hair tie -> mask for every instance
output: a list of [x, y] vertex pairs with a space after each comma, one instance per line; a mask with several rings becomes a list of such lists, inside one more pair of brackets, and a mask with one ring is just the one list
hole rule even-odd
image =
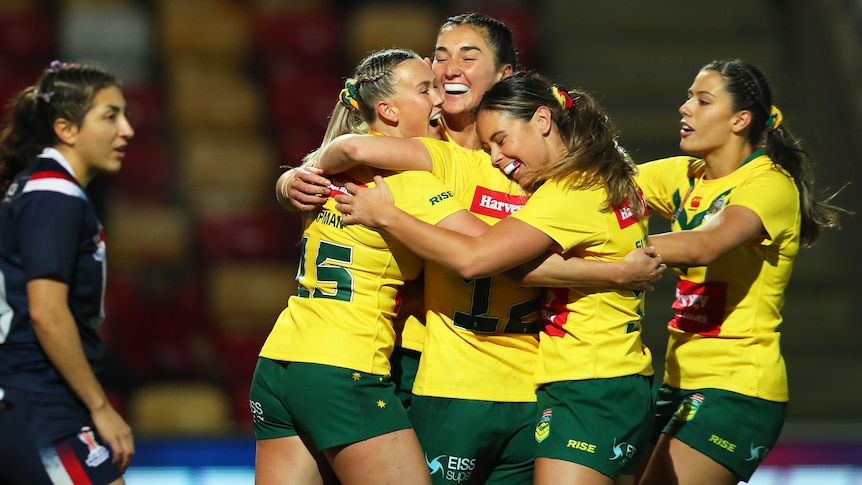
[[570, 109], [574, 105], [573, 101], [568, 92], [555, 86], [552, 86], [551, 89], [553, 95], [563, 109]]
[[770, 114], [766, 121], [766, 130], [772, 131], [778, 128], [783, 120], [782, 112], [775, 106], [772, 104]]
[[359, 110], [360, 108], [357, 98], [358, 98], [354, 79], [347, 79], [345, 82], [345, 87], [341, 91], [339, 97], [340, 102], [349, 109]]
[[48, 68], [47, 70], [50, 74], [54, 74], [61, 70], [65, 68], [68, 64], [59, 60], [55, 60], [50, 63]]
[[42, 100], [47, 104], [49, 104], [51, 100], [55, 93], [52, 91], [45, 93], [40, 93], [38, 89], [37, 88], [35, 94], [37, 98]]

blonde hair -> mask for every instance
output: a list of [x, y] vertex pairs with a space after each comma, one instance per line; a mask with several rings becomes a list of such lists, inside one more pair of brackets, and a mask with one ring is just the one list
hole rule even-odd
[[369, 125], [377, 121], [376, 105], [378, 101], [396, 95], [395, 86], [398, 80], [393, 71], [405, 61], [413, 59], [423, 60], [417, 53], [406, 49], [393, 48], [374, 52], [362, 60], [355, 69], [352, 77], [346, 81], [338, 102], [332, 112], [321, 145], [303, 158], [303, 163], [313, 163], [316, 155], [334, 139], [342, 134], [369, 133]]

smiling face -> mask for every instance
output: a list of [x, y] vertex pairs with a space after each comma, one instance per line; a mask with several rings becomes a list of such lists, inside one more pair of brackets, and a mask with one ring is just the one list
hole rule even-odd
[[438, 37], [432, 67], [438, 83], [444, 94], [443, 111], [448, 123], [450, 117], [467, 116], [472, 117], [475, 109], [485, 92], [513, 69], [510, 65], [498, 66], [498, 61], [494, 50], [480, 29], [469, 25], [460, 25], [442, 31]]
[[684, 152], [697, 156], [704, 157], [727, 145], [733, 137], [743, 112], [734, 112], [732, 106], [732, 99], [725, 89], [725, 80], [718, 72], [709, 70], [699, 72], [688, 91], [688, 98], [678, 110], [682, 116], [680, 134], [681, 138], [680, 147]]
[[550, 158], [546, 143], [545, 129], [539, 120], [537, 115], [527, 122], [510, 116], [502, 111], [490, 110], [481, 110], [477, 118], [477, 130], [483, 146], [490, 153], [492, 164], [510, 178], [524, 187], [523, 181], [528, 172], [533, 172], [540, 169], [549, 163]]
[[407, 60], [394, 69], [394, 73], [398, 80], [395, 86], [396, 93], [388, 103], [398, 116], [398, 134], [403, 137], [434, 137], [435, 133], [431, 123], [440, 117], [443, 100], [436, 87], [435, 78], [431, 70], [423, 60], [417, 58]]

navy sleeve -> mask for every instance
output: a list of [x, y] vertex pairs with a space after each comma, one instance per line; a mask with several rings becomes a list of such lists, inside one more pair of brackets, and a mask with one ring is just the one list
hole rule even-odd
[[80, 199], [63, 194], [50, 192], [39, 192], [27, 195], [19, 214], [19, 236], [24, 272], [27, 281], [44, 277], [57, 277], [67, 284], [71, 283], [75, 269], [84, 214], [84, 205]]

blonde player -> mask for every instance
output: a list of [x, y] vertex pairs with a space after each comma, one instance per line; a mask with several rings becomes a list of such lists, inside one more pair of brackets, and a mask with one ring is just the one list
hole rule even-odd
[[[404, 284], [418, 276], [423, 262], [399, 243], [385, 240], [378, 232], [357, 226], [346, 227], [331, 197], [320, 210], [305, 217], [297, 294], [292, 295], [261, 350], [250, 393], [257, 442], [256, 484], [289, 483], [313, 484], [334, 482], [332, 470], [341, 484], [394, 483], [430, 483], [430, 478], [417, 440], [389, 376], [389, 358], [396, 337], [392, 324]], [[442, 100], [435, 87], [433, 74], [425, 62], [413, 52], [393, 49], [374, 53], [361, 62], [341, 93], [341, 102], [335, 108], [322, 148], [335, 136], [343, 133], [368, 132], [383, 136], [429, 136], [431, 120], [438, 117]], [[373, 186], [372, 175], [381, 175], [399, 195], [399, 206], [428, 222], [446, 227], [468, 227], [473, 220], [441, 182], [429, 174], [417, 172], [397, 174], [360, 167], [333, 181], [332, 194], [340, 192], [345, 182]]]
[[[595, 260], [618, 261], [635, 248], [647, 246], [647, 224], [643, 216], [645, 207], [633, 179], [634, 166], [616, 143], [614, 130], [607, 117], [586, 93], [562, 91], [537, 74], [519, 73], [499, 82], [485, 94], [478, 111], [477, 126], [482, 143], [489, 149], [493, 164], [531, 194], [523, 207], [476, 238], [431, 227], [394, 207], [384, 186], [370, 191], [351, 185], [347, 189], [356, 196], [338, 195], [346, 223], [361, 223], [384, 230], [430, 261], [435, 261], [466, 278], [480, 278], [508, 270], [550, 252]], [[651, 424], [651, 355], [640, 339], [643, 292], [602, 287], [549, 290], [542, 304], [542, 324], [535, 377], [538, 387], [538, 406], [533, 423], [534, 440], [538, 443], [534, 483], [632, 483], [636, 456], [641, 450]]]

